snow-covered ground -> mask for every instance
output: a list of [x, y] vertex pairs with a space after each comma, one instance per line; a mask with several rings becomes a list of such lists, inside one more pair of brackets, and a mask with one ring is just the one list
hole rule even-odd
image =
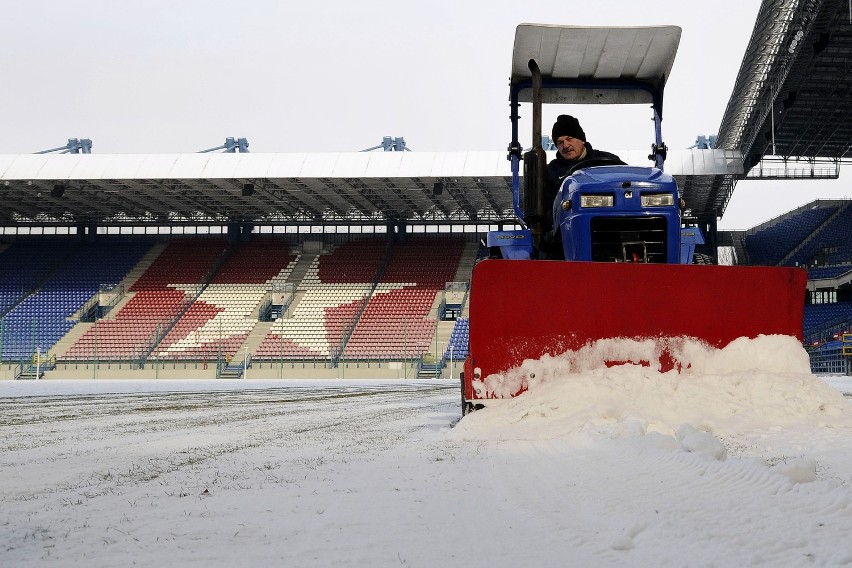
[[[476, 412], [459, 421], [460, 395], [456, 381], [60, 381], [0, 382], [0, 566], [373, 566], [852, 566], [852, 378], [810, 376], [795, 345], [753, 341], [683, 375], [659, 374], [646, 368], [627, 366], [565, 374], [565, 358], [537, 362], [542, 380], [522, 396]], [[781, 369], [752, 370], [768, 349]]]

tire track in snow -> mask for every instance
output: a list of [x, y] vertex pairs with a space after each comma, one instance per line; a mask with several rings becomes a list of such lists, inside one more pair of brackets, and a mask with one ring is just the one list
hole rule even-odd
[[[690, 558], [678, 557], [677, 548], [694, 551], [697, 537], [708, 551], [704, 558], [714, 558], [722, 565], [743, 565], [754, 562], [790, 566], [843, 560], [836, 547], [852, 527], [852, 496], [847, 486], [827, 481], [799, 484], [752, 458], [719, 461], [682, 450], [673, 438], [656, 435], [615, 439], [581, 433], [567, 439], [532, 442], [506, 442], [493, 447], [500, 464], [489, 472], [496, 493], [528, 524], [541, 527], [542, 541], [535, 544], [558, 552], [574, 562], [601, 565], [689, 565]], [[624, 500], [625, 486], [630, 497]], [[672, 501], [672, 494], [683, 496]], [[581, 485], [574, 479], [587, 480]]]
[[[356, 481], [367, 485], [347, 487], [353, 466], [373, 473], [386, 472], [393, 484], [413, 485], [400, 475], [396, 462], [379, 458], [383, 451], [408, 449], [407, 443], [421, 438], [417, 430], [432, 428], [421, 419], [426, 416], [446, 427], [449, 406], [457, 407], [457, 386], [417, 384], [377, 389], [365, 387], [346, 392], [318, 392], [319, 398], [292, 400], [269, 409], [262, 404], [246, 405], [244, 398], [275, 399], [268, 394], [226, 398], [234, 403], [215, 408], [132, 413], [125, 419], [100, 414], [99, 404], [109, 405], [109, 395], [92, 401], [92, 419], [83, 410], [78, 418], [56, 420], [52, 436], [71, 440], [90, 451], [64, 456], [62, 463], [23, 463], [26, 450], [0, 452], [0, 461], [5, 460], [14, 467], [0, 467], [0, 555], [12, 566], [41, 565], [40, 561], [80, 558], [81, 542], [91, 543], [81, 548], [100, 558], [157, 558], [150, 550], [151, 534], [170, 549], [175, 565], [196, 555], [200, 544], [215, 547], [224, 539], [234, 544], [236, 552], [245, 542], [270, 529], [289, 542], [280, 549], [281, 558], [291, 551], [350, 559], [354, 553], [376, 557], [369, 549], [352, 551], [350, 543], [313, 550], [316, 537], [310, 532], [311, 527], [328, 531], [363, 526], [365, 540], [371, 537], [371, 525], [350, 510], [335, 511], [340, 499], [325, 498], [340, 491], [362, 491], [363, 499], [374, 500], [375, 480], [361, 476]], [[0, 427], [0, 433], [27, 437], [44, 427], [35, 420], [29, 424]], [[157, 529], [164, 510], [174, 512], [176, 507], [196, 513], [181, 519], [169, 518], [167, 532]], [[216, 517], [240, 520], [237, 530], [210, 533]], [[233, 410], [240, 416], [222, 425], [210, 423], [211, 413], [228, 415]], [[153, 423], [180, 424], [179, 429], [147, 430]], [[98, 427], [122, 429], [115, 437], [104, 438]], [[264, 500], [244, 503], [241, 496], [256, 494], [263, 490]], [[58, 444], [54, 441], [28, 451], [45, 454]], [[243, 443], [227, 445], [218, 441], [232, 434]], [[198, 395], [174, 395], [172, 402], [194, 400]], [[208, 511], [205, 500], [215, 495], [216, 512]], [[67, 552], [68, 546], [78, 545], [76, 554]], [[385, 464], [376, 469], [372, 460]], [[233, 558], [245, 560], [237, 551]], [[247, 506], [252, 514], [240, 513]]]
[[[410, 403], [417, 389], [404, 388], [309, 389], [293, 392], [286, 389], [200, 393], [164, 393], [140, 395], [101, 395], [79, 398], [50, 397], [49, 401], [7, 399], [0, 402], [0, 413], [6, 417], [0, 431], [0, 482], [0, 498], [30, 499], [59, 492], [83, 490], [94, 496], [126, 483], [146, 482], [187, 467], [196, 467], [211, 459], [265, 445], [275, 446], [289, 441], [318, 436], [317, 432], [343, 429], [365, 431], [383, 420], [391, 421], [393, 409], [402, 403]], [[420, 386], [418, 398], [430, 392], [445, 392], [448, 386]], [[40, 408], [39, 402], [49, 403]]]

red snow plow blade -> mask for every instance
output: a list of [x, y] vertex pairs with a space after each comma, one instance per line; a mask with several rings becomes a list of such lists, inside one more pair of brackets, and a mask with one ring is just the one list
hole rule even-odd
[[[465, 363], [464, 396], [468, 401], [486, 398], [477, 394], [471, 383], [518, 366], [526, 359], [534, 359], [578, 349], [595, 340], [612, 338], [651, 339], [688, 337], [699, 339], [716, 348], [724, 347], [736, 338], [775, 334], [802, 337], [804, 299], [807, 277], [806, 270], [794, 268], [542, 261], [486, 260], [475, 266], [471, 283], [469, 333], [469, 357]], [[663, 372], [676, 366], [663, 352], [659, 361], [647, 361], [642, 364], [658, 365]]]

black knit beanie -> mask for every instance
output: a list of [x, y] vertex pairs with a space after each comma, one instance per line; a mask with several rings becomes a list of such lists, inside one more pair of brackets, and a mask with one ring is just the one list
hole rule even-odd
[[581, 140], [585, 142], [586, 138], [585, 134], [578, 120], [574, 117], [570, 115], [559, 115], [552, 129], [552, 139], [554, 143], [557, 141], [560, 136], [570, 136]]

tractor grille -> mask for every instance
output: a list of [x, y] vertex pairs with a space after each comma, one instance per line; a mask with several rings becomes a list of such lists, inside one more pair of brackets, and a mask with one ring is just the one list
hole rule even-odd
[[634, 262], [665, 263], [667, 246], [666, 220], [662, 217], [641, 217], [635, 218], [600, 217], [591, 219], [592, 260], [604, 262]]

